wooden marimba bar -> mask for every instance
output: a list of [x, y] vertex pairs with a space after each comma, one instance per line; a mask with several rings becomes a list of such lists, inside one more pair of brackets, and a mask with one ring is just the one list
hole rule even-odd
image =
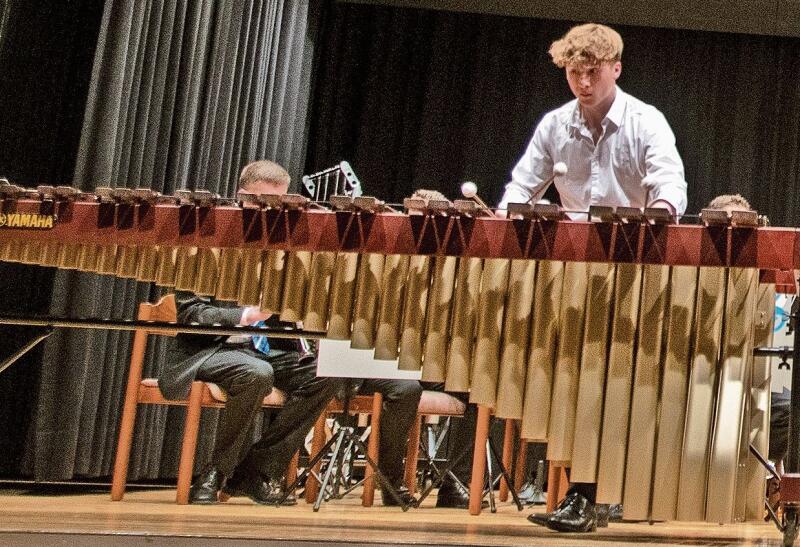
[[[423, 380], [444, 381], [448, 390], [469, 391], [471, 400], [503, 417], [521, 420], [523, 437], [548, 442], [548, 460], [570, 462], [573, 481], [598, 483], [598, 502], [624, 503], [626, 518], [728, 522], [740, 517], [747, 497], [739, 467], [747, 453], [748, 397], [759, 363], [752, 358], [752, 346], [763, 343], [772, 314], [774, 284], [759, 284], [759, 271], [798, 269], [798, 238], [796, 229], [729, 225], [680, 225], [656, 215], [654, 220], [634, 211], [599, 211], [600, 222], [567, 221], [558, 210], [517, 207], [523, 218], [505, 219], [485, 215], [470, 202], [426, 204], [413, 214], [393, 212], [372, 198], [337, 198], [337, 210], [318, 209], [299, 196], [247, 196], [242, 201], [222, 200], [201, 191], [167, 198], [148, 191], [110, 190], [85, 195], [66, 188], [14, 192], [6, 188], [0, 208], [0, 260], [80, 270], [131, 278], [262, 308], [334, 339], [349, 339], [354, 348], [373, 349], [378, 359], [398, 359], [401, 369], [422, 369]], [[34, 227], [33, 223], [45, 224], [55, 216], [52, 228]]]

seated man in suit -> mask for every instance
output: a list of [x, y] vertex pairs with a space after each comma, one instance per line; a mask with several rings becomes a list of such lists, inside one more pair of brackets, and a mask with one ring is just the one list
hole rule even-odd
[[[159, 378], [159, 385], [166, 398], [182, 398], [187, 396], [193, 379], [219, 384], [229, 396], [217, 431], [212, 458], [190, 489], [190, 503], [215, 504], [222, 489], [226, 495], [246, 495], [257, 503], [274, 504], [283, 497], [282, 478], [292, 456], [302, 445], [306, 435], [339, 387], [338, 379], [316, 377], [316, 361], [313, 357], [301, 359], [297, 340], [276, 338], [268, 341], [259, 335], [236, 340], [223, 336], [179, 334], [168, 352], [167, 363]], [[240, 307], [179, 291], [176, 296], [178, 323], [220, 324], [224, 326], [245, 325], [277, 319], [255, 307]], [[244, 167], [238, 189], [256, 194], [285, 194], [289, 185], [289, 175], [281, 166], [269, 161], [259, 161]], [[252, 445], [254, 419], [261, 410], [263, 399], [274, 386], [285, 391], [288, 397], [284, 407], [278, 411], [261, 438]]]

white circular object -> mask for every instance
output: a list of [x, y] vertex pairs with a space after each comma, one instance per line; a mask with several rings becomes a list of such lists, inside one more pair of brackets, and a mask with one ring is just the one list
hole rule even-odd
[[461, 186], [461, 191], [463, 196], [467, 198], [473, 198], [477, 193], [477, 185], [471, 181], [466, 181]]
[[567, 174], [568, 170], [567, 165], [563, 162], [557, 162], [553, 167], [553, 171], [554, 175], [558, 176], [562, 176]]

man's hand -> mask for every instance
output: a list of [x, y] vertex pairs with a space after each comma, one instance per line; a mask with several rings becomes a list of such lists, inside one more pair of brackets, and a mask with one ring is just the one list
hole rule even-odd
[[672, 204], [671, 204], [665, 200], [657, 200], [653, 202], [647, 207], [652, 208], [663, 208], [669, 210], [672, 215], [675, 216], [676, 212]]
[[273, 314], [269, 313], [262, 312], [258, 306], [248, 306], [243, 309], [242, 315], [240, 321], [240, 325], [247, 326], [245, 325], [250, 325], [258, 321], [262, 321], [268, 319]]

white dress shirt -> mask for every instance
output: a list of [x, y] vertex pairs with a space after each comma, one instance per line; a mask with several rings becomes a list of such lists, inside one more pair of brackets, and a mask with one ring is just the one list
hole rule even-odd
[[678, 215], [683, 214], [687, 204], [687, 184], [684, 178], [683, 164], [675, 145], [675, 137], [663, 114], [655, 108], [623, 92], [617, 86], [615, 100], [602, 122], [602, 132], [596, 145], [582, 116], [576, 99], [546, 114], [537, 127], [524, 154], [515, 167], [498, 208], [505, 209], [509, 202], [525, 203], [552, 176], [554, 163], [564, 162], [569, 170], [566, 175], [556, 177], [554, 183], [561, 199], [562, 207], [569, 211], [587, 211], [590, 205], [645, 207], [658, 200], [663, 200], [671, 204]]

